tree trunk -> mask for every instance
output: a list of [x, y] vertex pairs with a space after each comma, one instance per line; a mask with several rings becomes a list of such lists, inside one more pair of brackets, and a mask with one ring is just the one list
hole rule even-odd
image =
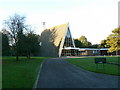
[[28, 60], [28, 55], [26, 55], [26, 56]]
[[27, 57], [27, 59], [30, 59], [30, 54], [28, 54]]
[[116, 49], [116, 55], [118, 55], [118, 51]]
[[19, 60], [19, 56], [17, 54], [16, 56], [16, 61], [18, 61]]
[[17, 47], [16, 49], [16, 61], [20, 60], [19, 59], [19, 57]]
[[29, 55], [29, 60], [30, 58], [30, 53]]

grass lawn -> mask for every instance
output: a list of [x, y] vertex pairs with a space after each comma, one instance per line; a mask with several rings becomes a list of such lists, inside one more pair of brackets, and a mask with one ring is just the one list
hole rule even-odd
[[20, 60], [18, 61], [15, 60], [15, 57], [3, 57], [2, 60], [2, 88], [33, 88], [33, 86], [35, 82], [37, 75], [37, 74], [39, 70], [40, 65], [43, 60], [47, 58], [45, 57], [31, 57], [31, 59], [26, 59], [26, 57], [20, 57]]
[[[93, 62], [96, 60], [93, 60], [97, 57], [83, 57], [79, 58], [72, 58], [66, 59], [68, 62], [77, 66], [86, 70], [94, 72], [107, 74], [114, 75], [119, 75], [120, 77], [120, 72], [117, 71], [120, 69], [120, 66], [116, 65], [108, 64], [104, 64], [104, 70], [103, 68], [103, 64], [98, 64], [98, 69], [96, 69], [96, 64]], [[117, 63], [118, 65], [118, 61], [119, 59], [117, 58], [120, 58], [120, 57], [111, 57], [109, 56], [110, 57], [106, 57], [106, 61], [108, 62]]]

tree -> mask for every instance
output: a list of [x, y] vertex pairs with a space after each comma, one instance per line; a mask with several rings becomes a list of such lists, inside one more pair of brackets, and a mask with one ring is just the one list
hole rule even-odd
[[88, 48], [92, 47], [92, 43], [88, 41], [86, 43], [86, 47]]
[[18, 40], [16, 44], [18, 48], [17, 49], [18, 55], [22, 55], [20, 56], [25, 55], [24, 52], [25, 54], [25, 50], [23, 50], [27, 47], [25, 46], [27, 42], [25, 41], [26, 37], [23, 33], [22, 31], [19, 31], [17, 36]]
[[111, 46], [107, 44], [107, 40], [105, 39], [100, 42], [100, 47], [103, 48], [109, 48]]
[[79, 41], [83, 42], [81, 43], [86, 43], [87, 42], [87, 38], [85, 36], [81, 36], [79, 39]]
[[[112, 32], [112, 34], [107, 37], [107, 43], [106, 41], [107, 45], [110, 45], [109, 52], [112, 52], [117, 51], [115, 52], [120, 51], [120, 26], [119, 28], [115, 28]], [[117, 54], [117, 53], [116, 52], [116, 54]]]
[[85, 36], [82, 36], [79, 38], [79, 42], [80, 40], [83, 45], [83, 47], [87, 47], [85, 48], [90, 47], [91, 47], [92, 43], [91, 45], [91, 42], [87, 41], [87, 38]]
[[9, 46], [9, 40], [7, 34], [7, 32], [6, 34], [4, 30], [2, 33], [2, 56], [8, 56], [9, 54], [10, 49]]
[[6, 27], [9, 32], [11, 37], [11, 43], [14, 48], [16, 55], [16, 59], [18, 62], [19, 52], [18, 54], [18, 49], [19, 47], [17, 43], [18, 43], [18, 33], [21, 32], [23, 33], [23, 30], [27, 30], [27, 26], [29, 26], [25, 24], [25, 17], [23, 16], [17, 15], [19, 14], [14, 14], [12, 17], [11, 15], [7, 21], [6, 19], [4, 23], [5, 27], [5, 29]]
[[103, 39], [100, 43], [100, 47], [102, 48], [105, 48], [107, 43], [106, 42], [105, 38], [104, 41]]
[[90, 47], [95, 48], [100, 48], [100, 45], [98, 44], [94, 44]]
[[81, 43], [82, 42], [77, 39], [74, 39], [75, 46], [80, 48], [83, 47], [83, 44]]
[[24, 52], [26, 53], [24, 53], [29, 59], [31, 55], [34, 55], [39, 52], [40, 46], [39, 44], [40, 40], [40, 36], [32, 33], [33, 32], [29, 33], [28, 33], [25, 38], [24, 41], [25, 41], [24, 46]]

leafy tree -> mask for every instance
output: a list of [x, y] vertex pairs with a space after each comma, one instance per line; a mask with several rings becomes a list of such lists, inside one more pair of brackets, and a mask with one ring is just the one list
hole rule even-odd
[[75, 46], [80, 48], [83, 47], [83, 44], [81, 43], [82, 42], [77, 39], [74, 39]]
[[85, 36], [81, 36], [79, 39], [79, 41], [83, 42], [81, 43], [86, 43], [87, 42], [87, 38]]
[[107, 43], [106, 41], [107, 45], [110, 45], [109, 52], [120, 51], [120, 28], [115, 28], [112, 32], [112, 34], [107, 37]]
[[83, 45], [83, 47], [87, 47], [85, 48], [90, 47], [91, 47], [92, 43], [91, 45], [91, 42], [87, 41], [87, 38], [85, 36], [82, 36], [79, 38], [79, 42], [80, 40]]
[[87, 41], [85, 46], [88, 48], [90, 48], [92, 45], [92, 43], [88, 41]]
[[107, 44], [107, 40], [105, 39], [100, 42], [100, 47], [103, 48], [109, 48], [111, 46]]
[[100, 43], [100, 47], [103, 48], [105, 48], [107, 43], [106, 44], [106, 40], [102, 40]]
[[25, 35], [24, 35], [22, 30], [21, 29], [18, 33], [17, 37], [18, 39], [17, 44], [16, 42], [18, 49], [17, 47], [18, 55], [24, 55], [25, 51], [24, 49], [26, 48], [25, 45], [27, 44], [24, 44], [28, 42], [25, 41], [26, 37]]
[[9, 46], [9, 40], [7, 34], [6, 35], [3, 31], [2, 36], [2, 56], [8, 56], [9, 54], [10, 49]]
[[26, 52], [25, 54], [29, 59], [31, 55], [34, 55], [39, 52], [40, 46], [39, 44], [40, 40], [40, 36], [32, 33], [28, 33], [25, 38], [24, 41], [25, 41], [24, 46], [24, 51]]
[[90, 47], [93, 48], [100, 48], [100, 45], [98, 44], [94, 44]]
[[18, 61], [19, 54], [18, 51], [19, 46], [18, 43], [18, 33], [24, 31], [22, 30], [27, 30], [27, 26], [29, 26], [25, 24], [25, 17], [23, 16], [17, 15], [19, 14], [14, 14], [12, 17], [11, 15], [7, 21], [6, 19], [4, 23], [5, 27], [5, 29], [6, 27], [9, 32], [11, 37], [11, 43], [14, 48], [16, 55], [16, 60]]

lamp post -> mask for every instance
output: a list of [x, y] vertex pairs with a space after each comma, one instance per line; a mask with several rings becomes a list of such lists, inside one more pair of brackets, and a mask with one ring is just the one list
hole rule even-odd
[[42, 22], [43, 28], [44, 31], [45, 27], [46, 22]]

